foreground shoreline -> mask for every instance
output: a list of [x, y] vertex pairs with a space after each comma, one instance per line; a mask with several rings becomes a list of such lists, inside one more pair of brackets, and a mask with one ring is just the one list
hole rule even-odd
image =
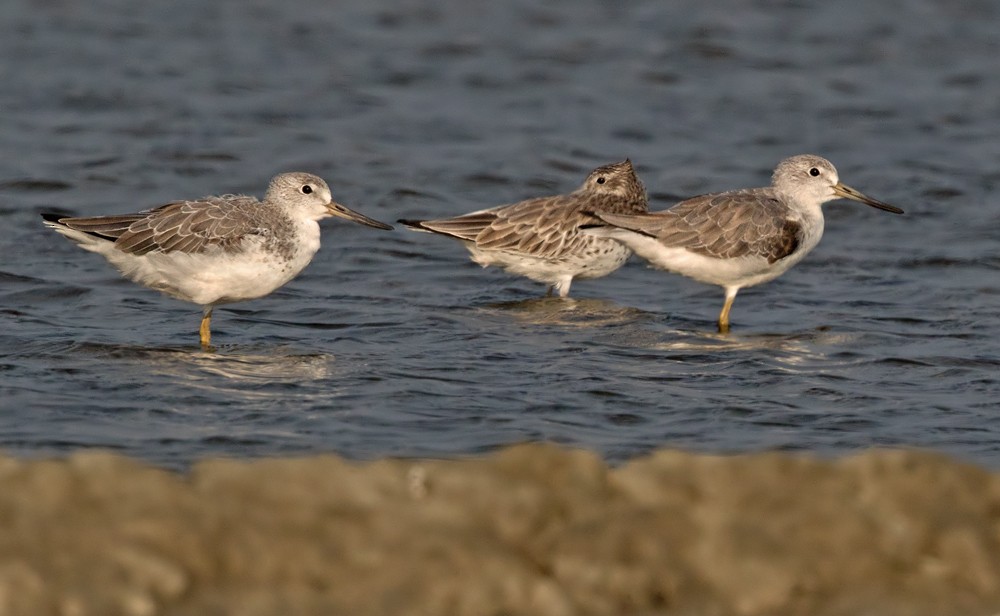
[[88, 452], [50, 461], [0, 457], [0, 615], [304, 614], [533, 615], [616, 614], [854, 615], [993, 614], [1000, 611], [1000, 475], [935, 454], [910, 451], [875, 450], [834, 460], [775, 453], [717, 457], [664, 450], [612, 469], [593, 453], [545, 445], [521, 445], [471, 459], [349, 461], [333, 456], [251, 460], [206, 459], [181, 475], [110, 453]]

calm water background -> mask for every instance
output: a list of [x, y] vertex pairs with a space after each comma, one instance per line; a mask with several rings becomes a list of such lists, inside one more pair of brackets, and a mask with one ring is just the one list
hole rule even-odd
[[[662, 446], [717, 453], [785, 449], [837, 455], [873, 446], [917, 446], [1000, 468], [1000, 12], [993, 1], [945, 0], [817, 2], [692, 2], [559, 0], [514, 2], [317, 0], [142, 3], [8, 0], [0, 9], [0, 102], [3, 148], [0, 188], [0, 448], [22, 455], [61, 455], [81, 448], [106, 447], [176, 468], [202, 457], [334, 452], [353, 457], [474, 454], [511, 442], [546, 440], [592, 448], [616, 462]], [[896, 217], [851, 202], [828, 203], [826, 236], [809, 258], [777, 281], [740, 293], [730, 337], [713, 333], [722, 291], [631, 263], [609, 278], [574, 283], [575, 301], [542, 300], [542, 286], [471, 264], [460, 245], [440, 237], [324, 222], [324, 246], [304, 275], [267, 298], [216, 310], [213, 354], [197, 348], [199, 309], [125, 282], [109, 265], [40, 225], [42, 210], [91, 215], [132, 211], [172, 200], [223, 192], [262, 194], [270, 175], [287, 170], [313, 171], [329, 179], [337, 199], [376, 218], [439, 217], [574, 188], [592, 167], [631, 156], [649, 190], [653, 210], [698, 193], [767, 183], [777, 160], [806, 151], [831, 158], [846, 183], [907, 210]]]

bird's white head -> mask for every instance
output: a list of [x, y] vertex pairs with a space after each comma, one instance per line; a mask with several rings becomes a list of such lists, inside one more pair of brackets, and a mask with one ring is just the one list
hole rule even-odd
[[774, 171], [772, 178], [772, 187], [790, 198], [790, 202], [806, 207], [818, 207], [823, 203], [840, 198], [855, 200], [885, 211], [902, 214], [904, 210], [869, 197], [858, 191], [840, 182], [837, 170], [827, 159], [813, 155], [797, 155], [781, 161]]
[[328, 207], [332, 202], [332, 196], [328, 184], [321, 178], [311, 174], [299, 172], [278, 174], [271, 180], [265, 197], [268, 202], [281, 206], [301, 216], [316, 220], [329, 216]]
[[284, 207], [295, 215], [317, 221], [330, 216], [334, 216], [376, 228], [388, 230], [392, 227], [350, 209], [332, 200], [330, 188], [322, 178], [312, 174], [301, 172], [291, 172], [275, 176], [271, 181], [266, 193], [266, 201]]

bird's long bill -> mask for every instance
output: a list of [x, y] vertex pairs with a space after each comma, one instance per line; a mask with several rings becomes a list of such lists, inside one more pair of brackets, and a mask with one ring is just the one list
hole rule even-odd
[[332, 202], [326, 206], [330, 215], [376, 228], [386, 230], [391, 230], [394, 228], [389, 225], [368, 217], [360, 213], [350, 209], [336, 202]]
[[875, 208], [896, 214], [904, 214], [903, 210], [899, 208], [883, 202], [873, 199], [854, 189], [848, 186], [838, 182], [833, 188], [834, 191], [838, 196], [864, 203]]

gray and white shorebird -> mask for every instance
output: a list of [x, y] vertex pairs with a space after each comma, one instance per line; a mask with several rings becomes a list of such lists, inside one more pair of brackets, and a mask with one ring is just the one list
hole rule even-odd
[[904, 210], [871, 198], [840, 182], [837, 170], [829, 161], [815, 155], [799, 155], [782, 160], [774, 171], [770, 187], [742, 189], [699, 196], [681, 202], [668, 210], [643, 214], [593, 212], [604, 224], [583, 229], [586, 233], [619, 241], [657, 268], [680, 274], [702, 282], [722, 286], [725, 290], [725, 302], [718, 319], [719, 332], [729, 332], [729, 314], [739, 289], [773, 280], [803, 259], [819, 242], [824, 231], [823, 203], [840, 198], [851, 199], [891, 213], [902, 214]]
[[600, 212], [622, 214], [635, 214], [648, 212], [645, 188], [637, 176], [629, 159], [621, 162], [602, 166], [591, 172], [579, 188], [568, 194], [537, 198], [477, 211], [457, 217], [437, 220], [398, 220], [410, 229], [441, 234], [461, 240], [470, 253], [473, 261], [483, 266], [498, 266], [509, 272], [548, 285], [548, 294], [555, 290], [561, 298], [567, 297], [574, 278], [591, 279], [606, 276], [623, 265], [632, 252], [619, 242], [583, 233], [578, 229], [583, 223], [595, 220], [585, 212]]
[[211, 338], [210, 327], [213, 308], [218, 305], [258, 298], [269, 294], [294, 278], [310, 263], [320, 246], [319, 220], [333, 216], [385, 230], [393, 228], [350, 209], [332, 200], [331, 192], [324, 179], [308, 173], [294, 172], [277, 175], [271, 180], [263, 202], [252, 196], [226, 195], [174, 202], [132, 214], [79, 218], [42, 214], [45, 224], [74, 241], [86, 250], [102, 255], [128, 279], [176, 298], [203, 306], [203, 316], [199, 331], [202, 347], [209, 347]]

